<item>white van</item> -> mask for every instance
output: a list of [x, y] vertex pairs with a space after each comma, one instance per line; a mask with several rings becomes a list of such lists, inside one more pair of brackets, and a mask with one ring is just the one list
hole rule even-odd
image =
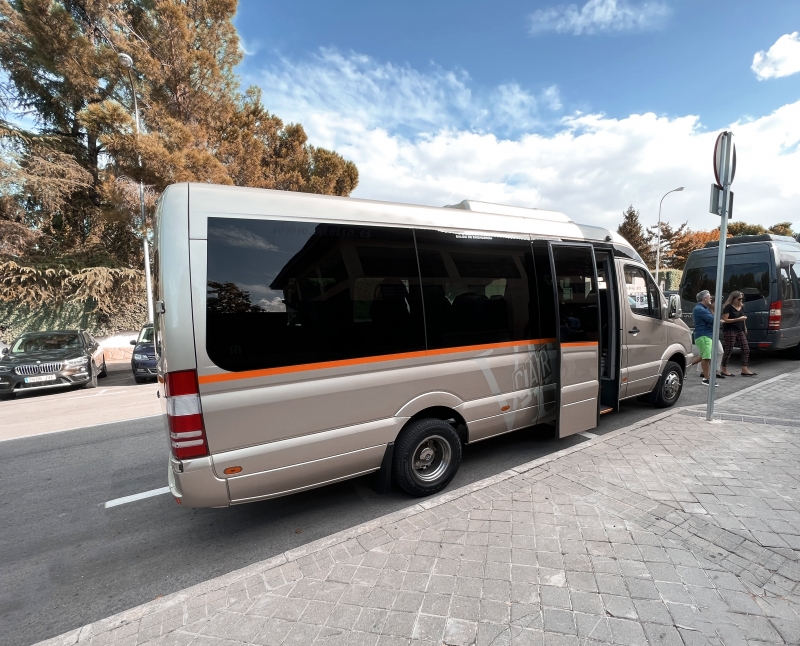
[[691, 339], [676, 297], [667, 303], [638, 256], [623, 238], [602, 228], [575, 224], [561, 213], [464, 201], [452, 207], [436, 208], [266, 190], [184, 183], [167, 188], [157, 208], [155, 249], [156, 337], [159, 377], [172, 454], [168, 471], [171, 490], [178, 503], [194, 507], [226, 506], [280, 496], [373, 472], [375, 488], [385, 490], [392, 480], [412, 495], [429, 495], [447, 486], [459, 467], [463, 445], [544, 422], [555, 424], [559, 438], [596, 427], [601, 414], [617, 409], [621, 399], [645, 395], [657, 406], [672, 406], [680, 395], [685, 367], [691, 359]]

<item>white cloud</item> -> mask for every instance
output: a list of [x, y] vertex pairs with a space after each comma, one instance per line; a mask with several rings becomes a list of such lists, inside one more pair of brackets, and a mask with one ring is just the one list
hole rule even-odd
[[759, 80], [789, 76], [800, 72], [800, 36], [798, 32], [782, 35], [766, 52], [760, 51], [755, 54], [751, 68], [756, 74]]
[[444, 128], [492, 129], [510, 132], [533, 127], [541, 122], [541, 106], [548, 111], [561, 110], [558, 87], [552, 86], [536, 94], [523, 89], [513, 81], [483, 92], [474, 93], [469, 75], [463, 70], [447, 70], [432, 64], [426, 73], [409, 67], [379, 62], [369, 56], [324, 48], [304, 62], [285, 59], [256, 75], [249, 76], [245, 79], [262, 87], [270, 110], [285, 119], [293, 120], [324, 105], [327, 112], [340, 114], [368, 126], [403, 130], [407, 133], [438, 131]]
[[214, 235], [216, 240], [230, 246], [236, 247], [270, 251], [280, 251], [277, 247], [262, 238], [258, 235], [244, 229], [233, 226], [229, 226], [215, 230]]
[[[675, 224], [687, 220], [692, 228], [709, 228], [718, 224], [718, 218], [708, 213], [708, 194], [713, 178], [711, 158], [716, 132], [706, 132], [697, 116], [661, 117], [651, 113], [616, 119], [599, 114], [550, 115], [543, 125], [536, 125], [531, 95], [514, 83], [481, 92], [472, 88], [467, 77], [435, 68], [428, 74], [364, 60], [354, 67], [342, 56], [345, 72], [330, 69], [322, 57], [317, 68], [308, 63], [305, 75], [297, 75], [297, 63], [271, 69], [263, 86], [266, 106], [285, 119], [302, 123], [314, 144], [335, 150], [356, 163], [361, 177], [354, 197], [441, 206], [468, 199], [561, 210], [579, 222], [617, 228], [623, 210], [632, 202], [648, 225], [656, 221], [659, 198], [674, 187], [686, 185], [686, 191], [672, 195], [664, 202], [664, 217]], [[732, 124], [737, 143], [736, 218], [766, 225], [793, 219], [799, 229], [800, 169], [800, 100], [759, 118]], [[561, 102], [557, 91], [540, 93], [536, 99], [539, 109], [549, 101]], [[507, 131], [507, 121], [527, 119], [531, 125], [521, 130]]]
[[575, 4], [563, 5], [536, 10], [530, 17], [531, 22], [530, 33], [535, 34], [548, 31], [563, 33], [571, 33], [575, 35], [605, 32], [651, 29], [658, 26], [669, 14], [669, 9], [664, 3], [656, 1], [648, 1], [636, 4], [622, 0], [589, 0], [580, 10]]

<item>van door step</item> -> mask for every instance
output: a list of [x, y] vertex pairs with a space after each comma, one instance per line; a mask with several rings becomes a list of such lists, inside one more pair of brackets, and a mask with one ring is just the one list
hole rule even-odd
[[600, 415], [604, 415], [608, 413], [613, 412], [614, 409], [612, 407], [608, 407], [600, 410]]

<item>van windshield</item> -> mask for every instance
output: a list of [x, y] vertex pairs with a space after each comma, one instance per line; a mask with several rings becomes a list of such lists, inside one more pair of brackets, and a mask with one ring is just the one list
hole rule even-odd
[[[742, 291], [745, 297], [745, 303], [763, 299], [768, 301], [770, 296], [770, 277], [769, 264], [765, 262], [755, 262], [753, 263], [738, 263], [734, 265], [725, 267], [723, 290], [724, 297], [734, 290]], [[716, 287], [716, 266], [686, 268], [681, 296], [684, 300], [693, 302], [700, 291], [707, 289], [713, 294]]]

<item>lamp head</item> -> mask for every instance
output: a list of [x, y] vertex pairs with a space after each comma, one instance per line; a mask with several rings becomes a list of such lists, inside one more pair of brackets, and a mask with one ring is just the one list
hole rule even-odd
[[684, 189], [684, 187], [680, 187], [675, 189], [673, 189], [677, 192], [683, 191]]
[[121, 66], [127, 69], [131, 69], [133, 66], [133, 60], [131, 56], [125, 53], [118, 53], [118, 59]]

